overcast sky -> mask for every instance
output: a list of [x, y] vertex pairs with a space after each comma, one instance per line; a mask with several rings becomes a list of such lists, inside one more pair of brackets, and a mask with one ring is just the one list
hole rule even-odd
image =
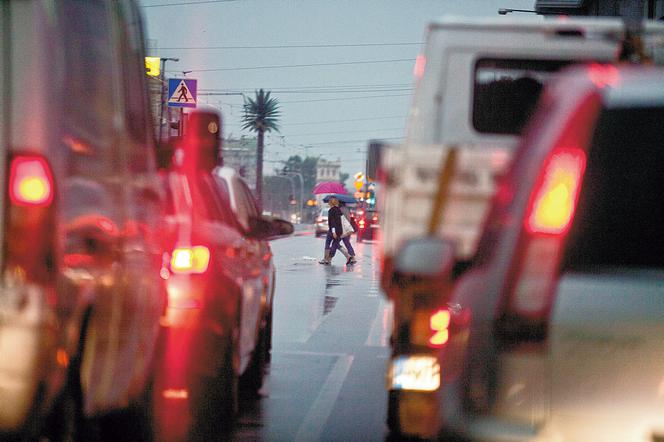
[[[259, 87], [271, 91], [281, 104], [280, 132], [266, 136], [265, 172], [269, 173], [290, 155], [317, 156], [332, 160], [341, 159], [343, 171], [353, 175], [364, 168], [366, 147], [368, 139], [384, 139], [398, 143], [403, 136], [411, 93], [413, 61], [420, 50], [426, 24], [444, 14], [497, 16], [498, 7], [532, 9], [535, 0], [189, 0], [140, 0], [149, 38], [156, 46], [150, 55], [180, 58], [179, 62], [168, 61], [166, 68], [168, 78], [182, 77], [182, 71], [193, 71], [186, 76], [198, 80], [199, 101], [220, 108], [224, 119], [224, 136], [241, 136], [242, 93], [251, 95]], [[231, 95], [204, 96], [206, 92], [237, 94]]]

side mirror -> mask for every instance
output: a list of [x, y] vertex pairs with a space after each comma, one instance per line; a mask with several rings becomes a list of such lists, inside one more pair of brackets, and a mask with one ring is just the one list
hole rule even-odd
[[455, 261], [455, 248], [452, 242], [436, 237], [422, 237], [407, 241], [396, 256], [394, 269], [396, 275], [402, 278], [417, 278], [443, 280], [450, 278]]
[[260, 216], [255, 218], [250, 218], [250, 227], [247, 235], [252, 238], [261, 239], [271, 239], [292, 234], [294, 232], [294, 228], [293, 224], [283, 219], [266, 216]]

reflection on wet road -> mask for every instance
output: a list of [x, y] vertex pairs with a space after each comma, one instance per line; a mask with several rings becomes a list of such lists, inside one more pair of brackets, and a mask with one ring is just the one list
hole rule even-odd
[[323, 240], [309, 235], [301, 235], [272, 242], [277, 270], [277, 287], [275, 296], [272, 362], [259, 401], [243, 401], [243, 412], [231, 438], [235, 440], [304, 441], [327, 440], [382, 440], [386, 437], [385, 414], [386, 395], [384, 384], [392, 308], [379, 292], [377, 257], [373, 257], [377, 244], [354, 244], [359, 263], [347, 268], [343, 256], [336, 256], [331, 267], [317, 263], [323, 253]]

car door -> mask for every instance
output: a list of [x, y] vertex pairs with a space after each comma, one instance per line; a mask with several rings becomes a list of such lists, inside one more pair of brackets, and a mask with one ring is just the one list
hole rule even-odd
[[243, 359], [248, 359], [256, 344], [263, 313], [263, 307], [267, 301], [263, 281], [263, 267], [261, 261], [261, 245], [259, 241], [246, 234], [251, 230], [252, 220], [256, 218], [258, 214], [253, 197], [246, 185], [240, 178], [233, 176], [228, 181], [232, 204], [239, 225], [243, 231], [245, 244], [245, 253], [243, 267], [244, 273], [242, 311], [242, 324], [240, 336], [240, 346]]

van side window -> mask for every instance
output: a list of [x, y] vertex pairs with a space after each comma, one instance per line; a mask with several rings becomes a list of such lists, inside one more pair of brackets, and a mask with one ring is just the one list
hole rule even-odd
[[472, 119], [474, 128], [481, 133], [510, 134], [520, 134], [525, 124], [532, 115], [543, 86], [551, 75], [570, 63], [569, 61], [538, 60], [494, 59], [481, 59], [476, 64], [475, 68]]
[[81, 153], [88, 155], [105, 155], [98, 151], [101, 145], [110, 149], [115, 108], [113, 76], [113, 67], [115, 63], [113, 46], [110, 40], [112, 34], [107, 3], [99, 0], [75, 0], [62, 3], [64, 27], [63, 31], [66, 39], [65, 52], [67, 72], [64, 78], [66, 95], [61, 98], [67, 102], [65, 120], [70, 134], [76, 141], [85, 143], [85, 149], [81, 149]]

